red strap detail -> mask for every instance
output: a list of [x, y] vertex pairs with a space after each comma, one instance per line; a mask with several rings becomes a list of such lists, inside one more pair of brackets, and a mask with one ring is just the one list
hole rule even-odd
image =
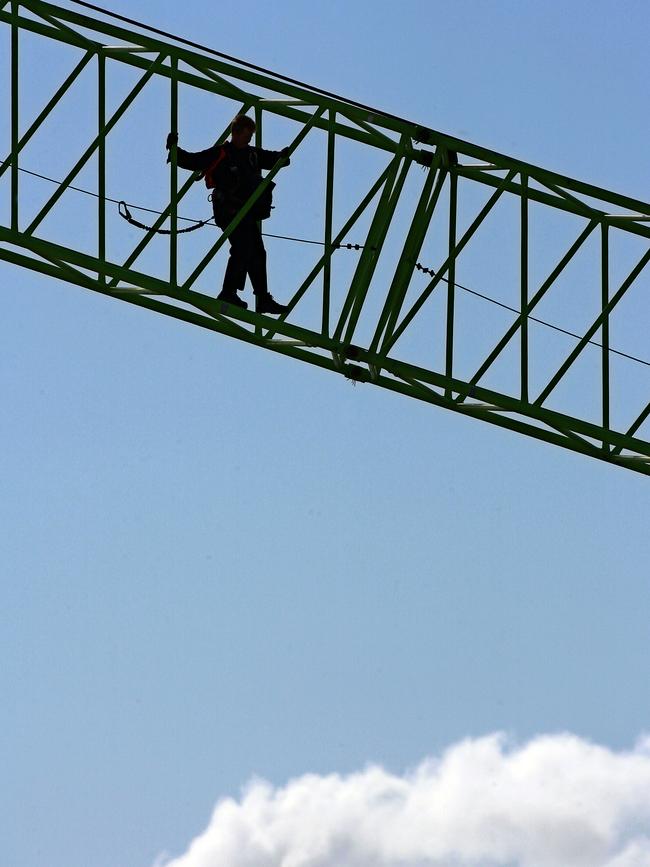
[[207, 188], [214, 188], [215, 185], [213, 181], [212, 174], [216, 169], [221, 162], [226, 158], [226, 149], [222, 146], [220, 150], [219, 155], [217, 158], [205, 172], [204, 177]]

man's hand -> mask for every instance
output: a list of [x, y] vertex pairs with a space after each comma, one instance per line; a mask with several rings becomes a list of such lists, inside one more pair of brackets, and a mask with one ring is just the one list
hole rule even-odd
[[280, 151], [281, 157], [281, 164], [285, 166], [290, 164], [290, 147], [285, 147]]
[[168, 164], [171, 160], [171, 148], [177, 146], [178, 142], [178, 133], [174, 133], [170, 132], [167, 137], [166, 142], [166, 148], [168, 152], [167, 160]]

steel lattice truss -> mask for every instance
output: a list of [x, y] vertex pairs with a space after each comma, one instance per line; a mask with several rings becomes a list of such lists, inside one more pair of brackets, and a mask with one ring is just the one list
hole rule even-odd
[[[644, 270], [650, 260], [650, 205], [560, 175], [237, 62], [38, 0], [0, 0], [0, 16], [10, 43], [10, 152], [0, 168], [0, 181], [7, 188], [7, 219], [0, 222], [0, 259], [328, 369], [358, 382], [370, 383], [650, 475], [650, 443], [640, 435], [650, 411], [650, 402], [625, 402], [625, 378], [612, 379], [610, 333], [615, 316], [618, 333], [625, 335], [624, 302], [634, 291], [642, 301], [649, 296]], [[223, 234], [210, 236], [210, 249], [188, 265], [179, 230], [179, 205], [197, 178], [180, 175], [172, 159], [167, 206], [152, 229], [168, 224], [172, 232], [163, 239], [152, 230], [143, 235], [127, 257], [115, 262], [107, 254], [106, 160], [112, 133], [127, 112], [138, 111], [138, 97], [152, 81], [164, 82], [169, 106], [168, 129], [178, 131], [179, 97], [187, 87], [255, 113], [259, 132], [271, 117], [293, 124], [292, 158], [316, 135], [324, 148], [321, 251], [292, 292], [289, 312], [278, 320], [225, 306], [197, 289], [202, 274], [223, 247], [229, 234], [263, 190], [262, 186]], [[458, 274], [486, 222], [505, 200], [517, 223], [504, 248], [513, 263], [510, 282], [516, 303], [508, 322], [472, 369], [458, 362], [461, 347], [471, 348], [481, 328], [481, 313], [460, 319]], [[31, 219], [23, 217], [23, 151], [77, 80], [93, 70], [94, 104], [82, 108], [97, 117], [94, 136], [59, 186]], [[595, 308], [571, 347], [541, 380], [532, 343], [542, 304], [555, 291], [568, 291], [562, 277], [587, 251], [592, 263]], [[53, 83], [51, 97], [27, 124], [19, 111], [26, 72], [21, 63], [21, 41], [28, 34], [74, 49], [76, 63], [67, 78]], [[82, 170], [92, 164], [96, 173], [96, 246], [92, 253], [49, 239], [43, 229]], [[340, 143], [346, 140], [384, 160], [382, 169], [339, 226], [333, 203]], [[574, 233], [539, 281], [530, 279], [534, 240], [530, 227], [532, 210], [570, 216]], [[567, 412], [567, 403], [587, 385], [572, 379], [560, 410], [552, 400], [588, 354], [596, 374], [587, 408]], [[125, 64], [138, 73], [138, 81], [113, 112], [107, 110], [107, 83], [114, 70]], [[164, 252], [165, 277], [137, 270], [136, 261], [152, 243]], [[615, 256], [619, 237], [635, 241], [635, 257], [621, 278]], [[354, 256], [354, 268], [343, 286], [335, 275], [335, 256]], [[438, 258], [429, 273], [418, 264], [434, 233]], [[365, 234], [360, 252], [346, 255], [340, 251], [354, 230]], [[486, 382], [503, 358], [508, 359], [501, 389]], [[409, 360], [410, 338], [417, 332], [421, 358]], [[460, 202], [468, 190], [479, 203], [472, 214]], [[639, 306], [631, 306], [630, 318], [639, 319]], [[264, 180], [267, 185], [277, 174], [278, 166]]]

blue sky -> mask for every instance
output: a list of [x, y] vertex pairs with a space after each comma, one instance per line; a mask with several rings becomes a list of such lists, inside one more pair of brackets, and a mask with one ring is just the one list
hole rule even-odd
[[[343, 378], [3, 264], [0, 455], [2, 596], [2, 778], [2, 862], [15, 867], [149, 867], [161, 852], [179, 855], [205, 826], [215, 803], [259, 775], [279, 787], [300, 774], [350, 774], [373, 762], [398, 775], [460, 740], [506, 730], [517, 742], [565, 731], [614, 751], [628, 750], [648, 728], [650, 707], [648, 482], [646, 478]], [[412, 2], [248, 3], [244, 6], [112, 0], [112, 9], [282, 73], [522, 159], [648, 201], [647, 43], [650, 15], [646, 2]], [[144, 189], [149, 177], [165, 178], [160, 119], [138, 131], [143, 151], [126, 150], [111, 168], [109, 193], [119, 198]], [[317, 204], [292, 183], [306, 171], [297, 154], [281, 183], [276, 225], [299, 232]], [[287, 298], [295, 267], [293, 250], [269, 240], [269, 269], [273, 294]], [[181, 143], [194, 150], [212, 142], [215, 119], [182, 109]], [[41, 171], [77, 147], [77, 129], [68, 122], [39, 154]], [[632, 349], [647, 357], [641, 330]], [[648, 375], [633, 373], [647, 396]], [[191, 208], [201, 217], [202, 198], [197, 194]]]

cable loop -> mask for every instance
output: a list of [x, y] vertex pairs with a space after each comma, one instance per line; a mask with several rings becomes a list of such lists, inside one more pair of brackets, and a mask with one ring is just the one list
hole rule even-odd
[[[152, 231], [159, 234], [168, 235], [172, 234], [172, 230], [166, 229], [155, 229], [154, 227], [146, 225], [136, 220], [133, 217], [125, 201], [121, 200], [118, 204], [118, 212], [121, 217], [131, 224], [146, 231]], [[176, 230], [176, 234], [181, 234], [191, 232], [204, 226], [210, 221], [206, 220], [200, 221], [193, 225], [185, 228]]]

